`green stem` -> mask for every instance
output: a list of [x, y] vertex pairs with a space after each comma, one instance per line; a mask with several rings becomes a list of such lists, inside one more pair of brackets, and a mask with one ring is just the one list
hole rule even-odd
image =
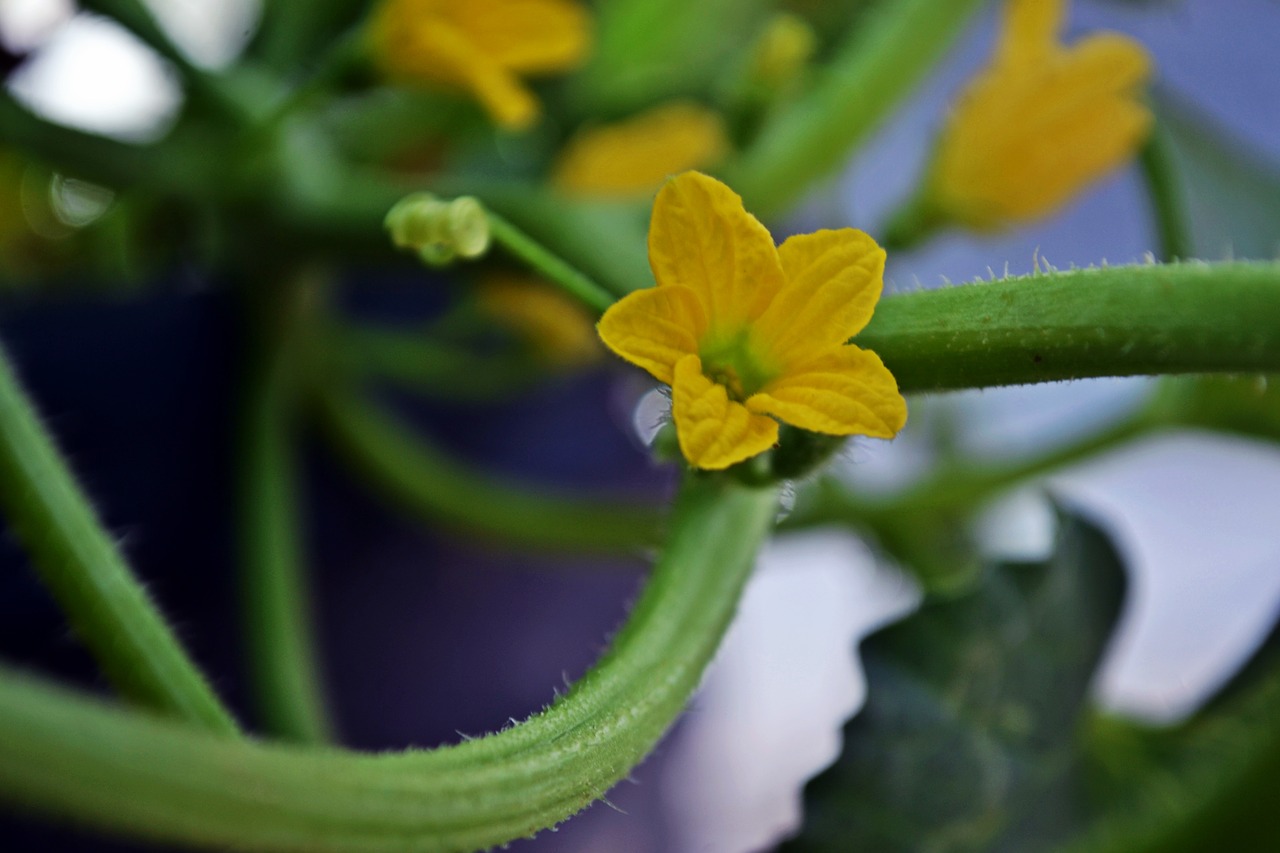
[[272, 734], [301, 743], [326, 742], [333, 736], [325, 706], [310, 614], [310, 597], [304, 562], [299, 515], [296, 420], [300, 375], [299, 370], [303, 301], [307, 296], [305, 287], [296, 294], [273, 294], [282, 305], [259, 306], [258, 328], [241, 417], [239, 467], [239, 519], [244, 615], [254, 685], [263, 727]]
[[1160, 247], [1160, 260], [1168, 261], [1194, 258], [1193, 243], [1189, 229], [1185, 198], [1172, 146], [1163, 127], [1157, 123], [1142, 151], [1139, 160]]
[[784, 210], [820, 179], [845, 162], [850, 151], [874, 132], [942, 56], [970, 18], [982, 5], [982, 0], [897, 0], [881, 3], [855, 31], [807, 95], [790, 108], [782, 111], [768, 124], [727, 175], [728, 183], [745, 198], [748, 209], [761, 216], [773, 216]]
[[613, 295], [594, 281], [521, 231], [504, 218], [491, 210], [486, 210], [493, 239], [506, 250], [527, 264], [535, 271], [596, 312], [601, 314], [615, 302]]
[[237, 732], [236, 724], [187, 655], [138, 580], [133, 575], [44, 430], [11, 369], [4, 353], [0, 350], [0, 503], [11, 529], [29, 553], [37, 571], [67, 615], [75, 631], [91, 651], [114, 686], [129, 699], [223, 735]]
[[882, 498], [868, 497], [854, 492], [833, 479], [822, 479], [782, 525], [786, 529], [800, 529], [829, 524], [876, 524], [879, 520], [899, 518], [917, 512], [972, 513], [1011, 487], [1057, 470], [1138, 437], [1161, 425], [1163, 421], [1151, 408], [1145, 408], [1137, 414], [1038, 456], [1005, 464], [977, 465], [967, 462], [957, 462], [939, 470], [923, 482], [898, 495]]
[[377, 410], [369, 402], [351, 393], [331, 389], [321, 392], [319, 399], [330, 435], [353, 464], [400, 505], [431, 522], [485, 537], [498, 537], [514, 544], [561, 551], [602, 552], [634, 549], [655, 543], [660, 526], [659, 514], [640, 505], [618, 505], [555, 493], [544, 489], [521, 489], [465, 466]]
[[1049, 273], [898, 295], [883, 300], [869, 325], [853, 342], [877, 352], [894, 374], [902, 391], [936, 391], [1093, 377], [1216, 372], [1274, 372], [1280, 369], [1280, 262], [1201, 263], [1115, 267]]
[[374, 756], [218, 739], [156, 719], [125, 713], [0, 669], [0, 794], [32, 809], [166, 842], [255, 851], [457, 851], [491, 847], [553, 825], [599, 798], [646, 755], [680, 712], [727, 629], [756, 552], [776, 513], [776, 490], [744, 490], [719, 477], [692, 477], [674, 510], [670, 540], [634, 610], [600, 662], [547, 710], [500, 733], [441, 749]]

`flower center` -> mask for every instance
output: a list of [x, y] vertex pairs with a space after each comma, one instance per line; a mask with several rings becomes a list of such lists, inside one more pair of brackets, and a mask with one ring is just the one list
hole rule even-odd
[[699, 353], [702, 364], [702, 371], [705, 376], [726, 389], [731, 399], [742, 402], [760, 390], [777, 373], [759, 359], [749, 342], [749, 330], [743, 329], [730, 336], [713, 336], [704, 341]]

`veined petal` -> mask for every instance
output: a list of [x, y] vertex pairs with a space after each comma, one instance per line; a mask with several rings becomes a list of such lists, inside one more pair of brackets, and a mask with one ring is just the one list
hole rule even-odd
[[615, 353], [630, 362], [645, 369], [661, 382], [673, 384], [676, 364], [683, 358], [698, 351], [699, 342], [706, 329], [706, 321], [701, 302], [693, 291], [686, 287], [676, 285], [636, 291], [619, 300], [605, 312], [597, 327], [601, 339]]
[[581, 4], [570, 0], [466, 0], [449, 4], [449, 14], [481, 50], [505, 69], [522, 73], [540, 73], [567, 70], [580, 64], [586, 56], [591, 40], [589, 15]]
[[772, 360], [782, 365], [805, 360], [842, 344], [863, 328], [870, 319], [882, 291], [885, 253], [870, 236], [859, 230], [847, 228], [838, 230], [824, 230], [788, 238], [778, 250], [786, 278], [785, 286], [751, 330], [753, 345], [768, 353]]
[[686, 172], [665, 183], [654, 204], [649, 233], [649, 259], [659, 286], [683, 285], [692, 289], [702, 302], [711, 330], [730, 333], [760, 316], [783, 286], [784, 276], [772, 238], [766, 228], [744, 209], [741, 198], [721, 182], [697, 172]]
[[794, 368], [768, 384], [762, 391], [747, 399], [746, 407], [753, 412], [772, 414], [785, 422], [807, 430], [836, 435], [857, 434], [890, 439], [905, 425], [907, 414], [906, 404], [892, 375], [875, 353], [851, 345], [837, 348]]
[[997, 52], [997, 61], [1001, 63], [1020, 64], [1035, 63], [1058, 48], [1058, 36], [1062, 29], [1065, 17], [1066, 0], [1008, 0], [1004, 6]]
[[729, 399], [726, 389], [702, 375], [700, 359], [694, 354], [681, 359], [674, 369], [672, 411], [680, 447], [687, 460], [697, 468], [719, 470], [759, 454], [773, 446], [778, 438], [778, 423], [771, 418], [750, 412], [743, 404]]

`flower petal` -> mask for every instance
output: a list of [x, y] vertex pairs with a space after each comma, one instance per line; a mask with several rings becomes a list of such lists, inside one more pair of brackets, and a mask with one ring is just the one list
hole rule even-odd
[[773, 240], [763, 225], [743, 209], [741, 198], [721, 182], [697, 172], [686, 172], [668, 181], [659, 192], [653, 208], [649, 236], [649, 259], [659, 286], [684, 285], [695, 291], [703, 304], [711, 330], [730, 334], [760, 316], [783, 286], [784, 277]]
[[807, 430], [836, 435], [857, 434], [890, 439], [905, 425], [907, 414], [906, 405], [893, 376], [875, 353], [852, 346], [841, 346], [797, 367], [765, 386], [764, 390], [747, 399], [746, 407], [753, 412], [772, 414], [785, 422]]
[[1010, 0], [1005, 4], [997, 52], [997, 61], [1001, 63], [1020, 64], [1035, 63], [1058, 48], [1058, 35], [1062, 29], [1065, 17], [1065, 0]]
[[673, 385], [672, 410], [680, 447], [687, 460], [697, 468], [719, 470], [759, 454], [773, 446], [777, 442], [779, 426], [774, 419], [750, 412], [743, 404], [729, 399], [726, 389], [706, 378], [701, 371], [701, 361], [695, 354], [682, 358], [676, 366]]
[[673, 384], [675, 365], [685, 356], [697, 353], [700, 340], [706, 328], [706, 320], [700, 300], [691, 289], [678, 285], [636, 291], [619, 300], [605, 312], [597, 327], [601, 339], [615, 353], [630, 362], [645, 369], [661, 382]]
[[781, 364], [808, 360], [820, 353], [841, 345], [864, 327], [870, 319], [882, 289], [885, 253], [870, 236], [856, 229], [839, 229], [794, 236], [785, 241], [778, 252], [788, 282], [752, 329], [752, 343]]
[[446, 4], [447, 12], [469, 36], [479, 49], [506, 69], [522, 73], [540, 73], [567, 70], [576, 66], [584, 59], [590, 45], [590, 20], [586, 10], [580, 3], [569, 0], [467, 0]]
[[719, 161], [728, 149], [726, 133], [718, 114], [694, 102], [676, 101], [651, 109], [622, 121], [581, 130], [572, 137], [562, 150], [554, 169], [553, 184], [566, 193], [611, 197], [634, 195], [650, 195], [670, 175], [690, 169], [709, 166]]
[[[380, 61], [388, 75], [403, 82], [419, 84], [436, 84], [463, 89], [475, 96], [498, 124], [512, 130], [526, 127], [536, 119], [539, 106], [533, 95], [515, 75], [478, 48], [467, 32], [452, 21], [441, 18], [403, 19], [407, 13], [403, 12], [397, 17], [389, 12], [380, 21], [377, 31]], [[404, 4], [391, 6], [394, 11]]]

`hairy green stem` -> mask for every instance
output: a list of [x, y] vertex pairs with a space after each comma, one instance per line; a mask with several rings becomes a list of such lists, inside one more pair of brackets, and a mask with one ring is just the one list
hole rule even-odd
[[894, 374], [902, 391], [935, 391], [1095, 377], [1216, 372], [1274, 372], [1280, 369], [1280, 262], [1201, 263], [1114, 267], [1049, 273], [899, 295], [883, 299], [869, 325], [853, 342], [877, 352]]
[[507, 251], [527, 264], [535, 271], [596, 312], [601, 314], [615, 302], [614, 296], [590, 278], [530, 237], [501, 216], [491, 210], [486, 210], [493, 239]]
[[1152, 217], [1160, 247], [1160, 260], [1167, 261], [1189, 259], [1195, 256], [1190, 230], [1185, 197], [1171, 143], [1164, 128], [1157, 123], [1141, 152], [1139, 163], [1151, 207]]
[[537, 488], [519, 488], [463, 465], [393, 419], [377, 411], [369, 401], [351, 392], [329, 388], [318, 396], [329, 434], [357, 470], [407, 510], [432, 522], [488, 538], [497, 537], [509, 543], [557, 551], [602, 552], [635, 549], [656, 543], [660, 524], [660, 513], [641, 505], [612, 504]]
[[301, 356], [304, 305], [309, 293], [303, 288], [283, 288], [279, 294], [269, 291], [253, 318], [257, 326], [241, 415], [238, 467], [239, 532], [244, 614], [251, 671], [262, 725], [267, 732], [296, 742], [311, 743], [330, 741], [333, 730], [325, 707], [314, 636], [299, 513], [296, 419], [301, 376], [298, 361]]
[[679, 714], [726, 630], [757, 550], [776, 513], [777, 490], [748, 490], [719, 477], [693, 476], [674, 509], [669, 541], [637, 605], [599, 663], [547, 710], [500, 733], [441, 749], [374, 756], [218, 739], [161, 720], [128, 714], [0, 669], [0, 795], [41, 812], [165, 842], [244, 850], [337, 853], [364, 851], [461, 851], [489, 847], [550, 827], [600, 797], [642, 760]]
[[889, 116], [892, 110], [919, 83], [982, 4], [982, 0], [895, 0], [881, 3], [855, 31], [806, 96], [774, 117], [727, 174], [728, 183], [745, 198], [748, 209], [761, 216], [772, 216], [784, 210], [816, 182], [846, 161], [849, 151], [862, 142]]
[[130, 700], [223, 735], [237, 732], [237, 727], [123, 559], [112, 537], [107, 533], [41, 424], [12, 372], [5, 354], [0, 350], [0, 504], [10, 528], [29, 553], [34, 566], [113, 685]]

